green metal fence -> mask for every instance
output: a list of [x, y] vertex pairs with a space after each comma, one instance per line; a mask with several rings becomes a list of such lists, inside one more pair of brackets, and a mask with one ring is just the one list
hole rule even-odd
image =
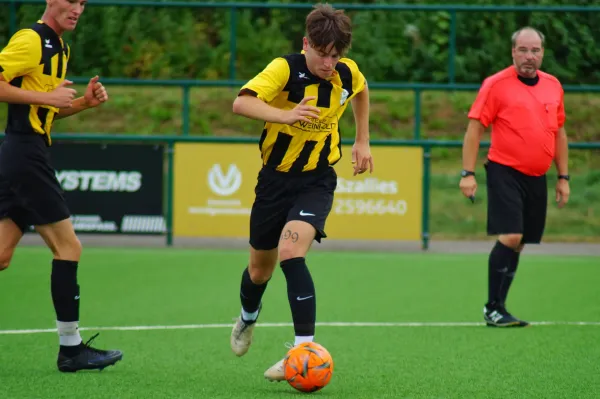
[[[166, 149], [166, 197], [165, 214], [167, 227], [166, 240], [168, 246], [173, 244], [173, 173], [174, 147], [177, 142], [234, 143], [257, 143], [257, 139], [249, 138], [231, 138], [195, 137], [189, 136], [190, 116], [190, 90], [194, 87], [241, 87], [246, 81], [236, 80], [235, 66], [237, 50], [237, 18], [239, 9], [311, 9], [313, 3], [266, 3], [232, 2], [140, 1], [94, 0], [93, 6], [128, 6], [151, 7], [206, 8], [229, 9], [231, 18], [229, 79], [225, 80], [145, 80], [121, 78], [107, 78], [102, 81], [108, 85], [167, 86], [182, 87], [182, 135], [166, 136], [111, 135], [101, 134], [54, 134], [55, 140], [107, 142], [150, 142], [164, 145]], [[370, 82], [369, 86], [374, 89], [397, 90], [410, 90], [414, 91], [415, 111], [414, 140], [373, 141], [372, 146], [415, 146], [423, 148], [423, 182], [422, 247], [427, 250], [429, 241], [431, 150], [438, 147], [458, 148], [463, 145], [459, 141], [433, 141], [421, 140], [421, 94], [425, 91], [477, 91], [480, 84], [455, 84], [455, 70], [457, 15], [462, 12], [516, 12], [520, 11], [539, 12], [600, 12], [600, 6], [539, 6], [517, 5], [447, 5], [389, 4], [350, 4], [336, 3], [335, 7], [350, 10], [423, 11], [446, 11], [450, 17], [449, 38], [448, 83]], [[17, 14], [19, 6], [23, 4], [45, 4], [45, 0], [0, 0], [0, 4], [7, 4], [9, 11], [9, 32], [15, 32], [17, 28]], [[564, 85], [565, 92], [600, 92], [600, 85]], [[570, 143], [570, 149], [600, 149], [600, 143]], [[87, 83], [89, 78], [77, 77], [69, 77], [76, 83]], [[484, 142], [481, 147], [487, 147], [490, 143]]]
[[[421, 139], [421, 94], [425, 91], [477, 91], [480, 84], [455, 84], [456, 30], [458, 13], [491, 11], [498, 12], [516, 12], [520, 11], [537, 12], [600, 12], [600, 6], [556, 6], [512, 5], [459, 5], [379, 4], [353, 4], [335, 3], [336, 8], [365, 11], [374, 10], [399, 11], [439, 11], [446, 12], [450, 15], [448, 69], [448, 82], [444, 84], [414, 83], [408, 82], [369, 82], [369, 86], [374, 89], [399, 90], [410, 90], [414, 92], [415, 112], [413, 138], [417, 140]], [[240, 87], [246, 82], [237, 80], [235, 67], [237, 50], [237, 21], [238, 11], [242, 9], [311, 9], [313, 3], [271, 3], [227, 2], [145, 1], [94, 0], [93, 6], [128, 6], [184, 8], [208, 8], [229, 9], [231, 19], [229, 75], [228, 80], [144, 80], [121, 78], [106, 78], [102, 81], [108, 85], [163, 86], [182, 87], [182, 128], [180, 133], [185, 136], [190, 133], [190, 88], [195, 87]], [[45, 0], [0, 0], [0, 4], [8, 4], [10, 33], [17, 29], [17, 15], [18, 7], [23, 4], [45, 4]], [[564, 85], [565, 92], [600, 92], [600, 85]], [[84, 84], [88, 82], [88, 78], [70, 77], [73, 82]]]
[[[185, 136], [148, 136], [92, 134], [81, 135], [77, 134], [54, 134], [53, 138], [55, 142], [62, 140], [67, 141], [149, 143], [165, 145], [166, 165], [165, 183], [166, 197], [165, 211], [166, 231], [166, 245], [171, 246], [173, 242], [174, 170], [174, 155], [175, 144], [179, 142], [200, 143], [245, 144], [258, 144], [258, 139], [250, 138], [229, 138]], [[436, 148], [459, 148], [463, 145], [461, 141], [399, 140], [376, 140], [371, 142], [371, 146], [396, 146], [423, 147], [422, 215], [421, 219], [422, 229], [421, 241], [423, 250], [429, 249], [430, 233], [429, 225], [430, 217], [430, 192], [431, 170], [431, 149]], [[573, 143], [569, 145], [570, 149], [580, 149], [587, 150], [600, 149], [600, 142], [593, 143]], [[480, 147], [485, 148], [489, 146], [489, 142], [482, 142]], [[343, 140], [342, 144], [352, 144], [352, 141]], [[458, 191], [458, 179], [456, 195], [461, 195]]]

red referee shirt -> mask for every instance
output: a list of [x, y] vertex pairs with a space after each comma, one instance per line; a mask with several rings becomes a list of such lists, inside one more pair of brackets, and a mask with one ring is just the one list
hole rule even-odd
[[469, 118], [479, 120], [485, 128], [492, 124], [491, 141], [488, 158], [492, 161], [514, 168], [527, 175], [538, 176], [545, 174], [551, 166], [555, 153], [555, 139], [558, 129], [564, 125], [565, 115], [563, 99], [564, 92], [559, 81], [551, 75], [538, 70], [539, 81], [535, 86], [529, 86], [520, 81], [513, 65], [485, 79], [468, 115]]

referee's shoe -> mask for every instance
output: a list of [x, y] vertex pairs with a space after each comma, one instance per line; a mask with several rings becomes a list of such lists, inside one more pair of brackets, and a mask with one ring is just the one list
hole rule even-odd
[[513, 316], [505, 309], [504, 305], [486, 304], [483, 309], [484, 317], [487, 326], [492, 327], [526, 327], [530, 325], [530, 323], [519, 319]]

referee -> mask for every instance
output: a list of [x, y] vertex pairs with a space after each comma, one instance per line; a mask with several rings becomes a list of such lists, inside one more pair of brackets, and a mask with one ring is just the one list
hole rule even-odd
[[547, 209], [547, 174], [554, 160], [557, 170], [556, 201], [561, 208], [567, 203], [569, 197], [568, 146], [565, 128], [564, 92], [560, 82], [553, 76], [539, 70], [543, 60], [545, 39], [541, 32], [531, 27], [523, 27], [512, 35], [512, 65], [485, 79], [468, 115], [469, 123], [464, 139], [460, 188], [465, 197], [474, 198], [477, 188], [475, 168], [481, 136], [486, 128], [491, 125], [491, 144], [485, 165], [488, 195], [487, 234], [499, 237], [489, 256], [488, 283], [488, 299], [483, 311], [486, 325], [496, 327], [524, 327], [530, 324], [513, 316], [505, 309], [506, 298], [517, 269], [521, 252], [525, 244], [540, 244], [544, 232]]

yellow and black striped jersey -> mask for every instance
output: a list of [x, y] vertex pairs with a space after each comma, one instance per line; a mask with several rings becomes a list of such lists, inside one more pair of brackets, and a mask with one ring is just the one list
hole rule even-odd
[[[14, 86], [27, 90], [41, 92], [51, 92], [65, 79], [69, 57], [69, 48], [56, 33], [56, 32], [40, 20], [29, 29], [21, 29], [13, 35], [8, 44], [0, 53], [0, 72], [5, 80]], [[59, 108], [43, 105], [9, 104], [6, 132], [12, 134], [27, 134], [34, 133], [46, 135], [48, 144], [52, 143], [50, 137], [54, 116], [59, 112]]]
[[240, 95], [249, 94], [254, 95], [274, 107], [285, 110], [294, 109], [304, 97], [314, 96], [318, 97], [307, 104], [320, 108], [320, 117], [309, 122], [299, 121], [292, 125], [266, 122], [259, 144], [263, 165], [274, 168], [279, 171], [295, 173], [323, 169], [335, 164], [341, 157], [341, 136], [339, 128], [339, 121], [350, 100], [365, 88], [366, 80], [355, 62], [347, 58], [340, 58], [331, 77], [325, 80], [314, 75], [308, 70], [304, 54], [294, 54], [276, 58], [261, 72], [241, 88]]

